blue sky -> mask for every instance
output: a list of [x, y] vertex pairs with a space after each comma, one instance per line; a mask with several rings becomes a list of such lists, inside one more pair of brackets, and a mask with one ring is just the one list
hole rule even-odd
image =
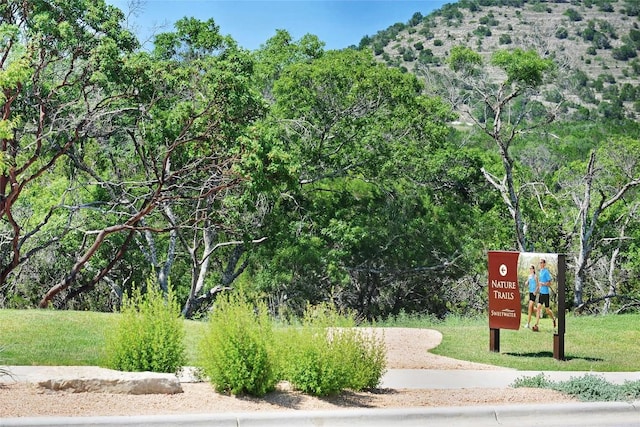
[[[194, 17], [204, 21], [212, 17], [220, 29], [222, 34], [231, 36], [241, 46], [250, 50], [256, 49], [275, 34], [277, 29], [287, 30], [295, 40], [308, 33], [318, 36], [325, 44], [325, 49], [339, 49], [358, 44], [365, 35], [371, 36], [398, 22], [407, 23], [416, 11], [425, 15], [447, 3], [455, 3], [455, 0], [306, 0], [302, 1], [294, 0], [273, 1], [263, 0], [143, 0], [143, 5], [137, 14], [130, 17], [129, 21], [142, 43], [154, 33], [153, 28], [163, 26], [160, 31], [172, 31], [174, 22], [183, 17]], [[129, 0], [106, 0], [108, 4], [112, 4], [127, 13]]]

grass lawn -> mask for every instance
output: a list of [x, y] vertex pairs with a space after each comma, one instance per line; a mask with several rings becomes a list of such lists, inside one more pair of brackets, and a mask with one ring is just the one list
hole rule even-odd
[[[45, 366], [102, 365], [105, 356], [104, 349], [108, 330], [115, 327], [119, 314], [90, 312], [45, 310], [14, 310], [0, 309], [0, 365], [40, 365]], [[204, 322], [185, 321], [187, 356], [190, 365], [195, 362], [197, 344], [200, 333], [206, 325]]]
[[553, 358], [553, 328], [551, 319], [543, 318], [540, 322], [540, 332], [534, 332], [529, 329], [500, 330], [500, 353], [489, 352], [489, 331], [487, 319], [450, 319], [442, 323], [434, 323], [431, 327], [443, 333], [443, 342], [432, 353], [459, 359], [525, 370], [591, 371], [604, 372], [640, 371], [640, 359], [635, 355], [640, 354], [640, 315], [612, 315], [604, 317], [577, 316], [568, 313], [566, 317], [565, 350], [565, 361], [560, 361]]
[[[551, 320], [547, 318], [541, 319], [541, 332], [535, 333], [527, 329], [514, 330], [501, 330], [500, 353], [490, 352], [488, 321], [484, 318], [467, 319], [453, 318], [440, 322], [424, 319], [410, 319], [398, 320], [380, 326], [416, 327], [431, 328], [441, 331], [444, 337], [441, 345], [434, 349], [433, 353], [458, 359], [509, 367], [524, 370], [568, 370], [601, 372], [612, 371], [640, 371], [640, 315], [626, 315], [599, 317], [582, 316], [578, 317], [568, 314], [566, 320], [565, 351], [566, 361], [553, 360], [553, 337]], [[101, 365], [104, 355], [106, 332], [115, 326], [119, 315], [108, 313], [44, 310], [6, 310], [0, 310], [0, 365]], [[203, 322], [185, 321], [186, 341], [188, 364], [195, 364], [196, 350], [202, 330], [207, 326]]]

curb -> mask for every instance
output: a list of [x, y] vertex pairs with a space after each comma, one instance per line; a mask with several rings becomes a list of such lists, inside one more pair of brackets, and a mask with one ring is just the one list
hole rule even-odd
[[0, 427], [70, 426], [134, 426], [139, 427], [156, 426], [265, 427], [275, 426], [284, 427], [294, 426], [299, 427], [331, 426], [340, 427], [359, 425], [370, 427], [395, 426], [403, 427], [428, 425], [433, 427], [470, 426], [478, 427], [487, 426], [507, 426], [530, 427], [543, 425], [547, 427], [554, 426], [575, 427], [596, 426], [640, 426], [640, 401], [626, 403], [622, 402], [608, 402], [536, 405], [512, 405], [432, 408], [376, 409], [361, 409], [349, 410], [249, 413], [203, 414], [177, 415], [97, 417], [45, 417], [0, 419]]

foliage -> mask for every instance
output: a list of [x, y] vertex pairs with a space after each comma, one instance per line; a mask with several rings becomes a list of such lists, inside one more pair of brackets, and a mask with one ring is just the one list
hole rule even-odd
[[122, 316], [119, 320], [117, 327], [112, 330], [107, 338], [106, 349], [106, 363], [109, 368], [125, 371], [178, 372], [183, 366], [185, 361], [184, 326], [179, 314], [179, 307], [172, 292], [164, 295], [152, 281], [148, 281], [145, 294], [137, 287], [130, 296], [125, 297], [122, 308]]
[[384, 372], [386, 357], [383, 341], [355, 327], [353, 317], [341, 316], [327, 305], [308, 307], [302, 326], [281, 327], [275, 330], [263, 303], [255, 305], [240, 294], [226, 294], [218, 298], [208, 323], [207, 330], [199, 346], [199, 366], [217, 390], [223, 392], [261, 396], [274, 389], [278, 379], [286, 379], [303, 392], [319, 396], [337, 393], [345, 389], [359, 390], [377, 387]]
[[636, 47], [625, 44], [612, 50], [612, 56], [616, 59], [624, 61], [637, 57]]
[[[566, 20], [579, 16], [569, 5], [524, 4], [522, 0], [459, 1], [424, 17], [420, 14], [362, 41], [359, 48], [325, 52], [323, 42], [311, 34], [296, 40], [281, 29], [256, 52], [246, 52], [211, 20], [178, 19], [172, 32], [158, 34], [152, 50], [141, 50], [133, 35], [123, 27], [124, 13], [99, 1], [77, 0], [28, 3], [8, 0], [2, 13], [0, 79], [2, 112], [0, 134], [7, 147], [0, 155], [0, 307], [52, 306], [63, 309], [111, 311], [119, 306], [121, 295], [153, 274], [165, 290], [170, 279], [185, 316], [204, 315], [219, 290], [239, 286], [268, 297], [272, 313], [300, 315], [307, 304], [331, 299], [342, 308], [354, 309], [362, 319], [420, 313], [442, 318], [453, 313], [474, 315], [484, 309], [484, 254], [487, 249], [510, 248], [522, 240], [529, 249], [575, 254], [578, 246], [576, 195], [591, 151], [606, 160], [596, 190], [603, 195], [634, 175], [616, 168], [630, 158], [608, 156], [635, 150], [635, 141], [616, 135], [637, 135], [637, 88], [633, 79], [639, 67], [635, 55], [640, 33], [617, 15], [636, 16], [638, 7], [632, 0], [593, 20], [597, 8], [580, 8], [585, 19], [555, 30], [555, 50], [538, 40], [538, 30], [522, 38], [524, 28], [558, 10], [568, 10]], [[593, 234], [593, 261], [585, 265], [585, 295], [595, 301], [614, 288], [618, 294], [609, 310], [633, 311], [638, 294], [638, 223], [631, 190], [621, 206], [598, 218]], [[471, 49], [446, 26], [467, 26], [466, 43], [479, 23], [483, 37], [496, 32], [479, 53]], [[458, 111], [467, 106], [485, 135], [459, 122], [445, 100]], [[510, 185], [510, 207], [500, 201], [507, 194], [489, 190], [484, 174]], [[522, 210], [522, 236], [514, 236], [510, 209]], [[523, 24], [499, 29], [497, 18], [513, 13]], [[594, 57], [565, 59], [588, 46]], [[447, 63], [464, 78], [450, 80], [443, 65]], [[576, 63], [570, 74], [551, 64]], [[515, 49], [493, 51], [499, 39]], [[388, 57], [388, 68], [368, 48]], [[514, 176], [501, 181], [506, 164]], [[581, 71], [581, 60], [593, 65]], [[535, 93], [540, 83], [544, 96]], [[598, 10], [610, 9], [605, 1]]]
[[[120, 25], [124, 17], [121, 11], [104, 3], [83, 0], [36, 2], [28, 5], [20, 1], [8, 0], [0, 10], [2, 49], [0, 64], [0, 84], [3, 94], [0, 98], [3, 114], [0, 126], [3, 143], [0, 155], [0, 216], [3, 220], [0, 241], [0, 287], [4, 296], [17, 288], [14, 273], [37, 256], [48, 257], [55, 246], [76, 227], [82, 228], [76, 196], [84, 192], [73, 186], [77, 170], [65, 161], [76, 145], [88, 144], [102, 132], [119, 103], [122, 93], [115, 90], [120, 80], [123, 65], [122, 58], [139, 46], [132, 34]], [[62, 262], [52, 263], [55, 269], [69, 267]], [[36, 269], [26, 268], [30, 274]]]
[[275, 341], [273, 327], [264, 304], [253, 304], [242, 294], [226, 293], [218, 297], [209, 319], [207, 329], [199, 345], [198, 365], [218, 392], [224, 392], [236, 395], [243, 394], [262, 396], [275, 388], [279, 372], [275, 349]]
[[528, 388], [548, 388], [552, 383], [548, 379], [543, 372], [532, 377], [520, 377], [515, 380], [511, 385], [512, 387], [517, 388], [525, 387]]
[[606, 380], [602, 376], [591, 374], [586, 374], [580, 377], [571, 377], [569, 380], [556, 382], [548, 380], [543, 373], [533, 377], [524, 377], [516, 379], [511, 387], [529, 387], [551, 389], [576, 397], [582, 401], [634, 401], [640, 398], [640, 381], [626, 381], [622, 384], [613, 384]]
[[[278, 306], [284, 299], [295, 315], [303, 312], [306, 302], [317, 303], [334, 291], [339, 306], [352, 308], [368, 319], [379, 317], [399, 308], [398, 301], [403, 300], [408, 310], [445, 312], [440, 290], [444, 280], [432, 280], [427, 272], [436, 271], [447, 277], [456, 277], [466, 266], [442, 261], [455, 257], [465, 233], [452, 231], [473, 229], [474, 206], [481, 180], [479, 173], [479, 161], [473, 153], [448, 143], [446, 129], [440, 125], [453, 117], [440, 100], [419, 95], [421, 86], [415, 78], [375, 63], [368, 52], [328, 52], [316, 60], [290, 64], [274, 84], [273, 123], [282, 126], [280, 133], [297, 179], [297, 187], [287, 187], [287, 197], [276, 202], [268, 219], [271, 233], [278, 239], [271, 239], [261, 246], [253, 271], [261, 290], [271, 295]], [[456, 215], [449, 215], [454, 207], [458, 207]], [[423, 298], [428, 295], [434, 296], [429, 302]], [[274, 307], [275, 313], [284, 307]]]
[[449, 65], [454, 72], [460, 72], [464, 74], [472, 74], [474, 69], [482, 64], [482, 60], [480, 55], [469, 48], [464, 46], [456, 46], [451, 49], [448, 61]]
[[570, 21], [580, 21], [583, 19], [579, 12], [576, 10], [572, 8], [570, 8], [566, 10], [564, 14], [565, 15], [568, 17], [569, 17]]
[[541, 59], [538, 53], [532, 50], [525, 51], [521, 49], [517, 48], [511, 51], [505, 50], [499, 50], [493, 53], [491, 63], [505, 70], [509, 82], [516, 83], [521, 83], [522, 85], [535, 87], [540, 85], [543, 81], [544, 74], [553, 68], [553, 62], [548, 59]]
[[345, 389], [358, 390], [377, 387], [385, 369], [386, 359], [384, 344], [381, 338], [376, 337], [356, 328], [353, 316], [341, 315], [331, 306], [326, 303], [316, 306], [308, 306], [301, 328], [287, 328], [284, 348], [280, 350], [283, 354], [284, 376], [295, 388], [311, 395], [320, 396], [336, 394]]

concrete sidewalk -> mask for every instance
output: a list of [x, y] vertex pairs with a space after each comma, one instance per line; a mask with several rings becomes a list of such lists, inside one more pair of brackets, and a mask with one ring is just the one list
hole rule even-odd
[[[518, 379], [536, 376], [542, 374], [550, 381], [565, 381], [575, 377], [581, 377], [588, 374], [601, 377], [614, 384], [621, 384], [627, 381], [640, 381], [640, 372], [595, 372], [573, 371], [524, 371], [507, 368], [491, 370], [438, 370], [416, 369], [390, 369], [383, 375], [380, 387], [396, 389], [445, 389], [468, 388], [506, 388], [510, 386]], [[92, 366], [0, 366], [10, 372], [11, 376], [0, 376], [0, 383], [23, 382], [39, 383], [44, 382], [80, 380], [88, 382], [92, 380], [136, 380], [148, 383], [157, 382], [161, 385], [199, 381], [193, 374], [193, 369], [187, 367], [179, 377], [173, 374], [168, 374], [145, 372], [123, 372]]]
[[381, 388], [404, 389], [448, 389], [471, 388], [506, 388], [510, 386], [518, 379], [533, 377], [542, 374], [550, 381], [564, 381], [587, 375], [592, 375], [601, 377], [613, 384], [622, 384], [626, 381], [640, 381], [640, 372], [594, 372], [572, 371], [523, 371], [512, 369], [486, 370], [431, 370], [409, 369], [394, 369], [389, 371], [382, 377]]

